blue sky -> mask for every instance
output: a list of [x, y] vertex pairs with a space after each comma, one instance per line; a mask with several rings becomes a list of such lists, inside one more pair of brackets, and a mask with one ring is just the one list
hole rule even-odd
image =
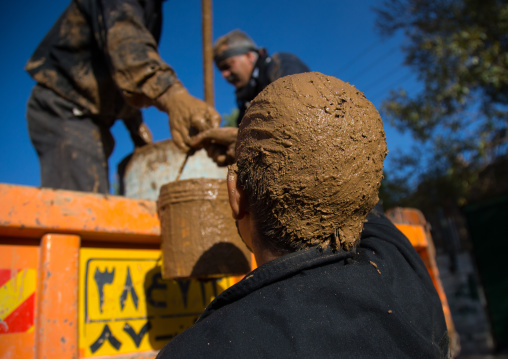
[[[303, 60], [312, 70], [335, 76], [356, 86], [378, 108], [390, 90], [402, 87], [415, 92], [419, 87], [414, 75], [403, 63], [401, 48], [404, 38], [400, 36], [383, 40], [374, 29], [375, 15], [371, 8], [380, 5], [381, 0], [335, 0], [293, 1], [261, 0], [251, 1], [213, 0], [213, 40], [229, 31], [238, 28], [248, 33], [259, 46], [267, 47], [269, 53], [280, 52], [292, 52]], [[24, 65], [53, 23], [71, 0], [58, 0], [44, 1], [28, 0], [24, 1], [2, 1], [0, 8], [0, 41], [3, 50], [0, 59], [0, 68], [2, 83], [0, 102], [2, 111], [0, 125], [0, 183], [34, 186], [40, 186], [39, 162], [28, 135], [25, 116], [25, 106], [34, 83], [24, 70]], [[170, 64], [191, 94], [203, 99], [203, 77], [201, 27], [201, 0], [169, 0], [164, 3], [164, 20], [160, 48], [161, 57]], [[116, 165], [134, 149], [128, 134], [120, 121], [111, 129], [117, 143], [109, 162], [111, 183], [115, 181]], [[222, 79], [215, 69], [214, 78], [215, 102], [219, 114], [229, 114], [235, 107], [233, 88]], [[167, 116], [155, 109], [144, 109], [145, 120], [157, 141], [170, 138]], [[385, 122], [389, 152], [407, 150], [411, 141], [409, 136], [398, 133]], [[390, 154], [384, 166], [390, 168]]]

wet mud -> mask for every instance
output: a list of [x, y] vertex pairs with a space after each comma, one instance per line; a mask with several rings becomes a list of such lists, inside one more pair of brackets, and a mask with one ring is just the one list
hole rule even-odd
[[350, 249], [359, 238], [366, 215], [378, 201], [378, 191], [382, 177], [383, 161], [387, 152], [385, 136], [380, 115], [371, 102], [355, 87], [336, 78], [314, 72], [284, 77], [271, 84], [254, 99], [241, 123], [236, 150], [238, 167], [243, 166], [252, 170], [253, 188], [272, 210], [271, 215], [282, 236], [309, 246], [335, 241], [338, 247]]
[[163, 261], [162, 276], [167, 279], [182, 278], [203, 278], [221, 275], [241, 275], [250, 271], [250, 252], [243, 243], [237, 231], [230, 209], [225, 179], [198, 178], [171, 182], [161, 187], [159, 199], [159, 215], [161, 222]]

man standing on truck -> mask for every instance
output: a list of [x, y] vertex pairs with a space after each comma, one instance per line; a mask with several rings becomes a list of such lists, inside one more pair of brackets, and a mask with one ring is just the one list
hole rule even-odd
[[[229, 167], [227, 182], [230, 205], [242, 239], [254, 254], [258, 267], [238, 283], [217, 296], [193, 326], [174, 338], [159, 353], [158, 358], [344, 358], [450, 358], [447, 329], [440, 300], [425, 266], [408, 240], [383, 214], [372, 210], [378, 201], [378, 194], [387, 147], [382, 121], [376, 109], [356, 88], [338, 79], [313, 72], [284, 77], [267, 86], [253, 101], [239, 127], [236, 148], [236, 163]], [[198, 135], [197, 144], [211, 143], [209, 134]], [[228, 129], [212, 129], [210, 133], [233, 132]]]
[[151, 142], [151, 135], [142, 118], [140, 108], [154, 106], [168, 114], [171, 134], [176, 145], [183, 150], [189, 150], [189, 137], [203, 130], [219, 126], [220, 117], [214, 109], [198, 99], [190, 95], [178, 79], [174, 70], [160, 58], [157, 48], [162, 26], [162, 0], [73, 0], [46, 35], [26, 65], [26, 70], [37, 81], [27, 105], [27, 118], [30, 137], [39, 157], [41, 169], [41, 186], [46, 187], [103, 193], [109, 193], [108, 168], [108, 159], [115, 143], [109, 129], [117, 119], [123, 119], [137, 147]]
[[213, 46], [214, 58], [215, 64], [225, 79], [236, 88], [236, 100], [239, 112], [237, 119], [237, 125], [239, 124], [244, 115], [246, 110], [250, 103], [258, 93], [270, 83], [283, 76], [310, 71], [308, 67], [298, 58], [294, 55], [289, 53], [276, 53], [270, 57], [265, 48], [259, 48], [249, 36], [240, 30], [234, 30], [219, 38]]

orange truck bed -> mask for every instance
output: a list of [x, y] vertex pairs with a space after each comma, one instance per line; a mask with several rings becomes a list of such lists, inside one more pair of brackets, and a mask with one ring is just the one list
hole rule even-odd
[[[80, 358], [97, 357], [132, 358], [153, 358], [161, 347], [177, 334], [191, 326], [206, 306], [221, 292], [238, 281], [241, 277], [225, 277], [206, 280], [163, 280], [161, 276], [160, 223], [157, 215], [156, 202], [95, 194], [0, 184], [0, 359], [13, 358]], [[409, 238], [426, 263], [445, 307], [447, 303], [441, 287], [428, 235], [421, 225], [399, 224], [398, 226]]]
[[459, 337], [454, 325], [447, 299], [440, 277], [435, 257], [435, 249], [430, 230], [430, 226], [427, 222], [421, 211], [417, 209], [397, 207], [387, 211], [386, 215], [410, 241], [424, 263], [429, 273], [441, 301], [449, 335], [451, 352], [454, 358], [460, 351]]

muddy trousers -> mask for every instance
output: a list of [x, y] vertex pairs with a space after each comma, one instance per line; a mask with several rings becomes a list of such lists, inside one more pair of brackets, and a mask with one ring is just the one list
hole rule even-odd
[[62, 98], [51, 90], [36, 84], [27, 105], [27, 116], [29, 135], [39, 157], [41, 178], [41, 186], [50, 188], [103, 193], [109, 193], [108, 164], [108, 159], [113, 150], [114, 140], [108, 127], [100, 126], [97, 120], [86, 116], [76, 116], [76, 105]]

